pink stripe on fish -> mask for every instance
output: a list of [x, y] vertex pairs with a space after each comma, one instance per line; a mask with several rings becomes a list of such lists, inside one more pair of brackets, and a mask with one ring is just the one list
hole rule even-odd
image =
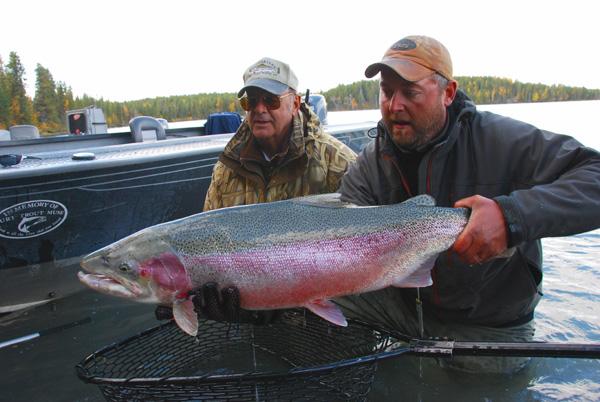
[[261, 308], [295, 306], [317, 299], [324, 299], [340, 295], [342, 291], [346, 294], [365, 289], [384, 275], [381, 260], [399, 247], [404, 241], [403, 234], [395, 232], [382, 232], [367, 235], [328, 240], [313, 240], [300, 243], [277, 245], [268, 248], [249, 250], [233, 253], [212, 254], [198, 257], [190, 256], [181, 257], [184, 263], [192, 273], [193, 284], [197, 286], [206, 281], [215, 281], [222, 287], [234, 285], [239, 288], [243, 308]]

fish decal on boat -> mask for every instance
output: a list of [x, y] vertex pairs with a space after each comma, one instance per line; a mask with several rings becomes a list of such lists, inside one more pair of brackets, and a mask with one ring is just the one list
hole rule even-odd
[[187, 334], [196, 335], [198, 330], [197, 316], [188, 295], [189, 291], [208, 282], [216, 282], [222, 287], [235, 286], [239, 289], [241, 308], [253, 310], [304, 307], [334, 324], [347, 325], [341, 310], [330, 300], [335, 297], [377, 290], [388, 286], [405, 287], [423, 287], [431, 285], [431, 270], [439, 253], [449, 248], [467, 223], [468, 210], [460, 208], [436, 207], [432, 196], [421, 195], [399, 204], [362, 207], [340, 201], [338, 193], [316, 195], [269, 203], [232, 207], [201, 213], [144, 229], [86, 256], [80, 264], [85, 271], [77, 273], [82, 283], [97, 291], [142, 302], [172, 305], [176, 322]]
[[24, 217], [18, 225], [18, 230], [23, 233], [27, 233], [26, 234], [30, 233], [30, 228], [37, 224], [46, 222], [46, 217], [42, 216], [35, 216], [31, 217]]

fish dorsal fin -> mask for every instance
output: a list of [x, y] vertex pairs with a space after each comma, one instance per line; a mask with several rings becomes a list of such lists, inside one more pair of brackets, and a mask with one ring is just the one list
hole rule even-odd
[[292, 201], [298, 203], [316, 207], [331, 208], [342, 208], [355, 207], [355, 204], [350, 203], [341, 201], [339, 193], [327, 193], [301, 197], [293, 199]]
[[426, 194], [422, 194], [408, 199], [401, 203], [406, 205], [425, 206], [432, 206], [430, 207], [436, 206], [436, 202], [434, 197], [431, 196]]

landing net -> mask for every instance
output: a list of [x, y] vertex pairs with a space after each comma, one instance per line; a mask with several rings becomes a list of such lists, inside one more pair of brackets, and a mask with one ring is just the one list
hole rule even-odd
[[211, 321], [200, 321], [197, 339], [185, 334], [172, 322], [158, 326], [93, 353], [77, 366], [78, 375], [83, 381], [98, 385], [107, 401], [158, 400], [181, 401], [195, 400], [244, 401], [286, 400], [303, 401], [325, 400], [330, 401], [365, 400], [374, 379], [377, 362], [368, 358], [384, 350], [395, 341], [387, 335], [362, 324], [350, 321], [348, 327], [338, 327], [302, 310], [286, 311], [281, 319], [271, 325], [257, 326], [246, 324], [233, 325]]

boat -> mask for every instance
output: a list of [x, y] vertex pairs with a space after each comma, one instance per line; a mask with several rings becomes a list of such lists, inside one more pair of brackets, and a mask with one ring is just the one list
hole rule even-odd
[[[149, 226], [201, 212], [214, 165], [235, 130], [223, 133], [215, 132], [213, 121], [220, 120], [226, 123], [215, 125], [227, 128], [233, 114], [215, 114], [199, 124], [177, 124], [147, 116], [140, 116], [131, 120], [129, 126], [118, 130], [107, 129], [101, 109], [91, 107], [66, 113], [69, 133], [50, 137], [40, 136], [34, 126], [11, 127], [9, 140], [0, 141], [0, 158], [4, 158], [4, 167], [0, 167], [0, 297], [0, 314], [13, 312], [61, 298], [83, 289], [76, 276], [81, 257], [130, 234]], [[352, 124], [324, 126], [325, 130], [358, 152], [371, 140], [367, 132], [375, 126], [375, 121]]]

